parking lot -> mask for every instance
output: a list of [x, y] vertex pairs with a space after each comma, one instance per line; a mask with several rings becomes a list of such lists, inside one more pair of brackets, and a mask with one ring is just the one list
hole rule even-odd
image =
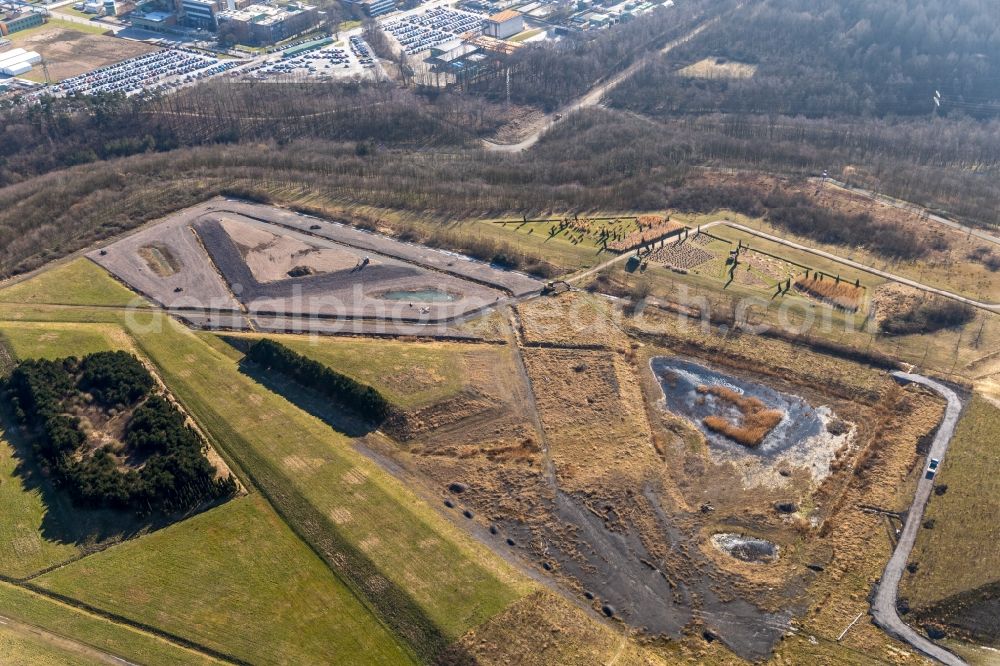
[[407, 54], [415, 54], [452, 40], [461, 35], [471, 34], [476, 35], [481, 34], [484, 16], [468, 12], [443, 8], [433, 8], [421, 14], [415, 14], [399, 19], [389, 20], [382, 25], [385, 31], [393, 35]]
[[377, 67], [369, 47], [360, 37], [354, 36], [349, 39], [348, 48], [331, 45], [291, 57], [257, 63], [243, 69], [242, 73], [256, 79], [264, 79], [285, 76], [297, 76], [321, 78], [338, 78], [352, 76], [363, 76], [374, 72]]
[[224, 61], [192, 51], [166, 49], [133, 58], [67, 79], [49, 89], [49, 93], [57, 95], [76, 95], [115, 92], [130, 95], [145, 91], [163, 91], [222, 73], [243, 63], [236, 61]]

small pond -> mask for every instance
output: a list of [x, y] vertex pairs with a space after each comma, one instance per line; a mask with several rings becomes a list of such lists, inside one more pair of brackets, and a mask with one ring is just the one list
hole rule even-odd
[[[687, 420], [704, 434], [713, 458], [721, 462], [734, 462], [753, 486], [762, 481], [772, 485], [781, 480], [774, 477], [779, 467], [805, 467], [817, 479], [827, 476], [834, 451], [845, 443], [853, 432], [836, 435], [829, 433], [826, 424], [836, 419], [828, 406], [814, 407], [800, 397], [778, 391], [767, 385], [715, 370], [704, 365], [676, 357], [661, 356], [652, 358], [649, 365], [662, 390], [666, 410]], [[759, 399], [768, 409], [779, 410], [784, 414], [780, 421], [757, 446], [748, 447], [706, 427], [703, 419], [714, 414], [735, 423], [743, 417], [732, 404], [709, 393], [699, 392], [698, 387], [726, 389], [742, 397]], [[755, 478], [761, 469], [767, 470], [766, 477]]]
[[458, 300], [458, 296], [448, 292], [433, 288], [422, 288], [424, 289], [402, 290], [398, 290], [385, 292], [379, 295], [382, 300], [428, 303], [451, 302]]
[[779, 547], [774, 543], [758, 538], [735, 533], [718, 533], [711, 537], [712, 544], [721, 551], [741, 561], [757, 563], [770, 563], [778, 559]]

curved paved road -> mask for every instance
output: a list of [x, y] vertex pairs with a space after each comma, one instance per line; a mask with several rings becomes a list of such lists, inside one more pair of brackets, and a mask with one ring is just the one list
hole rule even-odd
[[[902, 621], [896, 610], [898, 586], [921, 524], [926, 503], [933, 488], [933, 480], [925, 479], [922, 473], [903, 529], [896, 547], [887, 565], [877, 589], [870, 610], [874, 623], [893, 636], [909, 644], [920, 652], [949, 666], [965, 666], [966, 662], [957, 656], [918, 633]], [[928, 457], [943, 460], [962, 410], [962, 403], [956, 394], [944, 385], [920, 375], [896, 371], [891, 374], [902, 383], [920, 383], [945, 397], [948, 403], [944, 416], [932, 443]]]

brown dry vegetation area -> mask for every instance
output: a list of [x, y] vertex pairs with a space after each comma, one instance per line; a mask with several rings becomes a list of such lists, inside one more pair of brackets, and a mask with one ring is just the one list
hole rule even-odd
[[661, 468], [661, 464], [652, 445], [650, 430], [645, 418], [642, 394], [633, 371], [618, 353], [599, 351], [531, 349], [524, 355], [560, 487], [571, 492], [578, 491], [599, 497], [637, 484]]
[[[505, 664], [517, 664], [525, 666], [546, 666], [556, 664], [568, 666], [613, 663], [631, 666], [662, 664], [669, 663], [609, 627], [588, 617], [584, 611], [552, 593], [540, 592], [520, 600], [483, 625], [470, 632], [459, 641], [464, 653], [473, 657], [477, 663], [486, 666]], [[453, 664], [446, 658], [442, 661], [448, 665]]]
[[577, 292], [567, 292], [556, 298], [537, 299], [518, 305], [519, 321], [524, 342], [529, 345], [574, 346], [597, 346], [623, 350], [627, 345], [627, 337], [621, 329], [621, 312], [610, 305], [607, 299]]
[[759, 399], [752, 397], [745, 397], [726, 387], [701, 385], [696, 388], [699, 393], [713, 395], [725, 402], [736, 406], [742, 415], [741, 423], [736, 424], [724, 417], [716, 415], [707, 416], [702, 420], [706, 427], [748, 447], [758, 447], [762, 441], [780, 422], [784, 415], [783, 411], [770, 409]]
[[471, 356], [464, 359], [464, 389], [461, 395], [406, 414], [406, 425], [400, 426], [405, 436], [405, 444], [391, 453], [430, 482], [433, 493], [444, 493], [451, 483], [461, 483], [468, 487], [460, 498], [487, 521], [516, 518], [528, 520], [537, 507], [538, 497], [545, 494], [541, 481], [541, 460], [540, 437], [527, 415], [524, 406], [530, 398], [520, 380], [510, 350], [501, 350], [496, 354]]
[[852, 312], [858, 310], [864, 295], [864, 289], [851, 283], [830, 278], [824, 279], [820, 277], [801, 277], [794, 282], [795, 288], [839, 308]]
[[[868, 612], [867, 594], [880, 575], [892, 549], [885, 517], [862, 511], [860, 505], [876, 506], [898, 511], [906, 508], [911, 500], [917, 476], [921, 473], [915, 443], [925, 439], [937, 426], [944, 406], [939, 399], [919, 390], [890, 387], [874, 414], [877, 418], [869, 444], [858, 458], [842, 496], [823, 498], [833, 504], [831, 517], [823, 526], [819, 536], [829, 547], [832, 556], [823, 575], [818, 577], [809, 592], [811, 607], [802, 620], [803, 626], [827, 636], [842, 631], [858, 613]], [[859, 621], [843, 640], [844, 645], [894, 663], [914, 662], [913, 656], [904, 657], [882, 631], [867, 621]]]
[[647, 307], [640, 316], [623, 320], [623, 326], [641, 341], [669, 347], [685, 354], [689, 354], [713, 361], [718, 360], [735, 369], [751, 369], [759, 375], [802, 385], [811, 385], [821, 376], [824, 390], [841, 398], [869, 402], [876, 398], [885, 379], [882, 372], [867, 365], [814, 352], [804, 345], [796, 345], [782, 339], [750, 334], [735, 330], [721, 334], [694, 318], [682, 318], [675, 314]]
[[[867, 595], [892, 550], [883, 518], [860, 511], [859, 504], [870, 504], [898, 511], [913, 493], [908, 483], [898, 492], [899, 485], [919, 472], [916, 443], [933, 431], [941, 415], [941, 401], [918, 391], [902, 390], [890, 381], [881, 382], [881, 398], [867, 406], [827, 395], [837, 412], [859, 424], [858, 447], [839, 452], [831, 475], [816, 488], [800, 471], [790, 470], [786, 487], [745, 490], [732, 482], [733, 470], [709, 460], [699, 434], [688, 424], [651, 406], [655, 437], [662, 432], [664, 452], [675, 477], [677, 493], [701, 527], [703, 553], [731, 575], [730, 584], [757, 597], [758, 602], [788, 607], [796, 598], [805, 611], [794, 624], [801, 635], [814, 637], [834, 651], [818, 663], [846, 663], [856, 658], [853, 651], [893, 663], [916, 663], [920, 661], [868, 622], [860, 621], [845, 638], [843, 647], [834, 641], [857, 614], [867, 611]], [[780, 544], [781, 560], [765, 567], [735, 561], [711, 550], [704, 542], [715, 531], [743, 531]], [[775, 663], [803, 663], [802, 650], [825, 649], [786, 642], [778, 646]], [[807, 385], [787, 386], [780, 380], [769, 380], [814, 400], [821, 399], [822, 384], [817, 380]], [[819, 565], [824, 571], [807, 577], [797, 595], [790, 579], [800, 576], [806, 565]], [[778, 502], [795, 504], [799, 511], [784, 518], [771, 508]], [[652, 379], [644, 382], [649, 392], [659, 390]], [[802, 369], [809, 367], [814, 357], [799, 359]], [[661, 350], [643, 349], [643, 356], [660, 354]], [[699, 506], [712, 508], [709, 514], [697, 513]], [[715, 362], [729, 360], [716, 355]]]
[[752, 77], [757, 69], [757, 65], [725, 60], [721, 58], [706, 58], [678, 70], [678, 75], [692, 78], [711, 79], [742, 79]]

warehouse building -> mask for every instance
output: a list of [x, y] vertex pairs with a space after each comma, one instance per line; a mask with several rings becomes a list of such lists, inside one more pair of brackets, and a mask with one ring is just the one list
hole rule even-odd
[[519, 33], [524, 30], [524, 22], [522, 14], [513, 10], [506, 10], [499, 13], [495, 14], [484, 20], [483, 25], [483, 34], [499, 39], [506, 39]]
[[0, 13], [0, 36], [4, 36], [24, 30], [43, 25], [46, 20], [46, 13], [43, 11], [30, 11]]
[[41, 56], [36, 52], [18, 48], [0, 55], [0, 74], [8, 76], [20, 76], [30, 71], [33, 65], [41, 62]]

